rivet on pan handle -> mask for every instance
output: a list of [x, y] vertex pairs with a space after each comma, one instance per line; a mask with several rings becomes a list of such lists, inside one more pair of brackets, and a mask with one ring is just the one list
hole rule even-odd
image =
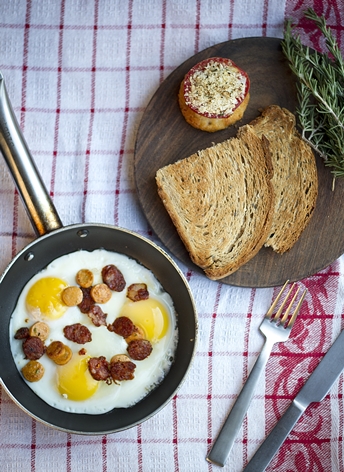
[[8, 166], [24, 204], [31, 222], [37, 235], [40, 236], [62, 227], [62, 223], [53, 204], [36, 167], [26, 142], [23, 136], [9, 99], [6, 88], [4, 78], [0, 71], [0, 149]]

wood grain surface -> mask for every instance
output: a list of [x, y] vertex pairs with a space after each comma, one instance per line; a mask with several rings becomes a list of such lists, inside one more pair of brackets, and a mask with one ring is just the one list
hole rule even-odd
[[[235, 135], [238, 127], [249, 122], [260, 114], [260, 110], [268, 105], [275, 104], [295, 112], [297, 105], [297, 99], [295, 81], [281, 50], [280, 38], [245, 38], [222, 43], [204, 50], [186, 61], [167, 77], [156, 92], [144, 112], [138, 131], [135, 148], [134, 169], [138, 197], [144, 213], [152, 229], [168, 251], [194, 271], [204, 272], [193, 264], [170, 219], [157, 193], [155, 177], [157, 169]], [[332, 189], [332, 174], [317, 155], [317, 162], [319, 181], [319, 192], [316, 209], [310, 223], [292, 249], [283, 255], [279, 255], [270, 248], [262, 248], [256, 256], [233, 274], [221, 280], [225, 284], [244, 287], [266, 287], [282, 285], [285, 280], [297, 281], [316, 273], [330, 264], [344, 252], [344, 187], [344, 180], [337, 179], [334, 192]], [[250, 93], [251, 98], [243, 119], [236, 126], [214, 133], [209, 133], [195, 129], [186, 123], [179, 109], [177, 97], [180, 83], [189, 69], [198, 62], [212, 56], [228, 57], [249, 74], [251, 85]]]

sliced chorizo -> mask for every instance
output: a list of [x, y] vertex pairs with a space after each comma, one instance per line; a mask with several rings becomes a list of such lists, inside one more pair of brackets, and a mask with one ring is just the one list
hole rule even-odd
[[127, 298], [128, 298], [134, 302], [148, 299], [149, 297], [149, 292], [145, 283], [135, 283], [130, 285], [127, 289]]
[[108, 362], [104, 356], [99, 356], [101, 357], [94, 357], [89, 359], [88, 364], [88, 368], [91, 375], [95, 380], [100, 381], [107, 381], [111, 377], [109, 369], [109, 365]]
[[127, 351], [130, 357], [135, 360], [143, 360], [145, 359], [151, 354], [152, 350], [152, 345], [149, 340], [143, 339], [137, 339], [132, 341], [128, 344]]
[[28, 338], [30, 335], [29, 328], [27, 327], [20, 327], [16, 332], [14, 336], [14, 338], [18, 340], [22, 340]]
[[100, 306], [96, 305], [95, 305], [90, 308], [90, 310], [87, 314], [90, 319], [91, 319], [93, 324], [98, 327], [101, 326], [106, 326], [106, 322], [107, 314], [105, 314]]
[[103, 266], [102, 273], [102, 279], [103, 281], [110, 289], [114, 291], [119, 292], [123, 291], [126, 285], [126, 283], [124, 277], [122, 273], [115, 265], [111, 264], [104, 267]]
[[45, 352], [45, 347], [44, 343], [39, 337], [33, 336], [29, 336], [29, 337], [25, 339], [22, 346], [23, 346], [23, 350], [26, 358], [30, 360], [37, 360], [41, 358]]
[[84, 344], [92, 341], [92, 334], [88, 328], [80, 323], [74, 323], [76, 324], [69, 325], [64, 327], [63, 332], [64, 332], [64, 336], [69, 340], [75, 342], [79, 344]]
[[136, 330], [136, 328], [134, 324], [128, 317], [122, 316], [117, 318], [116, 318], [112, 324], [108, 326], [109, 331], [115, 332], [117, 334], [125, 338], [126, 338], [133, 334]]
[[83, 297], [82, 301], [78, 305], [79, 308], [82, 313], [87, 314], [90, 310], [93, 305], [95, 305], [95, 302], [92, 297], [90, 291], [91, 293], [91, 287], [81, 287], [81, 292], [82, 290]]
[[136, 366], [126, 355], [117, 355], [119, 356], [114, 356], [111, 360], [109, 367], [110, 373], [112, 378], [115, 382], [117, 381], [130, 380], [134, 379], [134, 373]]

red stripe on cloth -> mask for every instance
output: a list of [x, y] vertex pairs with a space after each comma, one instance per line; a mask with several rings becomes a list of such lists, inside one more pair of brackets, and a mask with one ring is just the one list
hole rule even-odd
[[222, 284], [218, 284], [216, 292], [215, 300], [214, 304], [209, 338], [208, 359], [208, 385], [207, 406], [208, 410], [207, 417], [207, 428], [208, 432], [207, 436], [207, 442], [210, 448], [212, 441], [213, 436], [212, 425], [212, 406], [213, 384], [213, 358], [212, 356], [214, 344], [214, 336], [216, 319], [216, 315], [220, 299]]
[[269, 4], [269, 0], [265, 0], [264, 3], [263, 9], [262, 34], [263, 37], [266, 37], [267, 31], [268, 10]]
[[[50, 66], [27, 66], [26, 71], [45, 72], [58, 72], [58, 64], [56, 67]], [[64, 72], [81, 72], [92, 73], [92, 66], [75, 67], [71, 66], [63, 68]], [[107, 72], [116, 72], [125, 71], [127, 67], [109, 66], [98, 66], [96, 71]], [[155, 65], [149, 66], [131, 66], [130, 71], [150, 71], [159, 70], [159, 66]], [[2, 70], [13, 71], [23, 70], [22, 66], [11, 65], [3, 64], [1, 67]], [[176, 67], [170, 64], [169, 70], [173, 71]], [[27, 108], [26, 111], [32, 110], [36, 110], [36, 108]], [[141, 110], [141, 107], [137, 107], [133, 110]], [[109, 108], [110, 112], [113, 108]], [[64, 27], [65, 32], [67, 28]], [[79, 107], [76, 111], [80, 110]], [[99, 33], [99, 28], [97, 30]], [[38, 111], [41, 109], [37, 109]]]
[[230, 9], [228, 31], [228, 40], [231, 40], [232, 38], [233, 19], [234, 17], [234, 8], [235, 0], [231, 0], [230, 3]]
[[174, 472], [179, 472], [179, 465], [178, 444], [178, 425], [177, 404], [177, 395], [174, 396], [172, 403], [173, 427], [173, 446], [174, 468]]
[[20, 125], [23, 130], [25, 123], [25, 115], [27, 84], [27, 75], [28, 53], [29, 35], [30, 25], [31, 5], [31, 1], [28, 1], [27, 4], [24, 33], [23, 56], [22, 79], [22, 93], [21, 108]]
[[195, 32], [195, 43], [194, 50], [196, 54], [199, 50], [200, 36], [200, 23], [201, 5], [200, 0], [197, 0], [196, 7], [196, 13]]
[[[313, 359], [321, 358], [324, 356], [328, 349], [324, 349], [317, 352], [307, 352], [303, 353], [297, 352], [292, 352], [288, 350], [287, 354], [289, 359], [295, 358], [295, 361], [298, 362], [302, 361], [304, 359], [315, 358]], [[271, 357], [280, 357], [284, 355], [285, 348], [284, 350], [282, 344], [275, 348], [273, 349], [277, 349], [271, 352], [270, 358]], [[333, 316], [332, 316], [328, 318], [333, 318]], [[324, 335], [323, 331], [322, 332]]]
[[85, 213], [88, 190], [89, 166], [92, 139], [94, 119], [95, 97], [96, 66], [97, 38], [98, 25], [99, 11], [99, 2], [100, 1], [96, 0], [94, 7], [94, 22], [93, 33], [92, 56], [91, 88], [90, 116], [86, 150], [85, 155], [84, 187], [84, 196], [82, 206], [82, 221], [85, 222]]
[[160, 56], [160, 81], [161, 83], [164, 79], [164, 65], [165, 61], [164, 60], [165, 46], [166, 26], [166, 1], [163, 1], [162, 6], [162, 16], [161, 35]]
[[143, 464], [142, 445], [142, 427], [140, 423], [137, 427], [137, 437], [138, 463], [138, 470], [139, 472], [143, 472]]
[[50, 186], [50, 195], [53, 196], [55, 191], [56, 163], [58, 149], [59, 129], [60, 118], [61, 98], [61, 86], [62, 76], [61, 72], [62, 68], [63, 41], [64, 23], [65, 4], [65, 0], [61, 0], [60, 18], [59, 27], [58, 52], [58, 58], [57, 81], [57, 98], [55, 114], [54, 137], [53, 151], [52, 168], [52, 172]]
[[103, 472], [107, 472], [107, 461], [108, 457], [107, 450], [107, 437], [105, 434], [102, 438], [102, 470]]
[[124, 153], [127, 131], [128, 123], [128, 119], [130, 99], [130, 62], [131, 48], [132, 26], [133, 4], [133, 0], [130, 0], [128, 7], [127, 37], [126, 50], [126, 72], [125, 81], [126, 85], [125, 90], [125, 108], [124, 113], [123, 126], [121, 135], [120, 150], [118, 161], [116, 180], [115, 189], [114, 212], [114, 224], [117, 225], [119, 224], [119, 197], [121, 185], [121, 169], [122, 171]]
[[66, 471], [69, 472], [71, 471], [72, 461], [71, 455], [72, 447], [72, 437], [70, 433], [67, 433], [67, 435], [66, 440], [67, 438], [66, 445]]
[[31, 421], [31, 459], [30, 457], [31, 465], [31, 472], [34, 472], [36, 469], [36, 422], [33, 418]]
[[17, 189], [15, 189], [14, 192], [13, 213], [13, 217], [12, 238], [12, 246], [11, 250], [12, 258], [16, 255], [17, 251], [17, 247], [16, 242], [17, 244], [18, 228], [18, 211], [19, 195]]

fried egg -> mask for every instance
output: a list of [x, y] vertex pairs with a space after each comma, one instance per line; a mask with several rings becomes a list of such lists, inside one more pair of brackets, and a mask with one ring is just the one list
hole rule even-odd
[[[60, 341], [71, 348], [73, 354], [71, 360], [64, 365], [56, 365], [45, 353], [38, 361], [44, 366], [44, 376], [37, 382], [28, 382], [23, 376], [24, 380], [34, 392], [48, 404], [63, 411], [87, 414], [101, 414], [116, 408], [132, 406], [143, 398], [160, 383], [170, 368], [178, 340], [177, 317], [171, 296], [163, 288], [152, 272], [136, 261], [122, 254], [99, 249], [91, 252], [81, 250], [56, 259], [29, 281], [21, 292], [10, 322], [10, 341], [13, 358], [20, 374], [22, 369], [28, 362], [23, 352], [22, 341], [13, 337], [19, 328], [29, 327], [38, 321], [44, 321], [49, 327], [49, 336], [44, 342], [47, 347], [52, 341]], [[149, 357], [141, 361], [133, 361], [136, 365], [133, 380], [113, 382], [109, 385], [105, 382], [94, 380], [88, 369], [88, 358], [104, 356], [109, 362], [115, 354], [127, 354], [127, 343], [124, 338], [108, 330], [106, 326], [95, 326], [87, 315], [82, 313], [77, 306], [68, 307], [62, 302], [61, 294], [64, 288], [77, 285], [75, 279], [77, 272], [85, 267], [93, 272], [94, 284], [102, 283], [101, 269], [110, 264], [115, 264], [125, 277], [126, 287], [122, 292], [113, 292], [109, 301], [99, 305], [107, 315], [106, 324], [111, 324], [118, 316], [126, 316], [132, 320], [134, 324], [142, 329], [146, 339], [151, 341], [153, 349]], [[81, 345], [69, 340], [64, 336], [63, 327], [79, 322], [88, 328], [92, 335], [92, 341]], [[126, 296], [126, 288], [133, 283], [145, 283], [149, 292], [149, 299], [131, 302]]]
[[59, 318], [65, 313], [67, 306], [63, 304], [61, 297], [62, 290], [68, 286], [67, 282], [56, 277], [44, 277], [37, 280], [30, 288], [26, 297], [26, 306], [28, 311], [32, 316], [33, 318], [43, 320], [47, 319], [48, 320]]
[[120, 316], [126, 316], [137, 326], [143, 330], [146, 339], [147, 339], [153, 343], [156, 343], [166, 335], [169, 327], [169, 316], [167, 311], [163, 304], [159, 300], [152, 298], [148, 298], [148, 299], [135, 302], [131, 301], [127, 301], [123, 306], [120, 313]]

